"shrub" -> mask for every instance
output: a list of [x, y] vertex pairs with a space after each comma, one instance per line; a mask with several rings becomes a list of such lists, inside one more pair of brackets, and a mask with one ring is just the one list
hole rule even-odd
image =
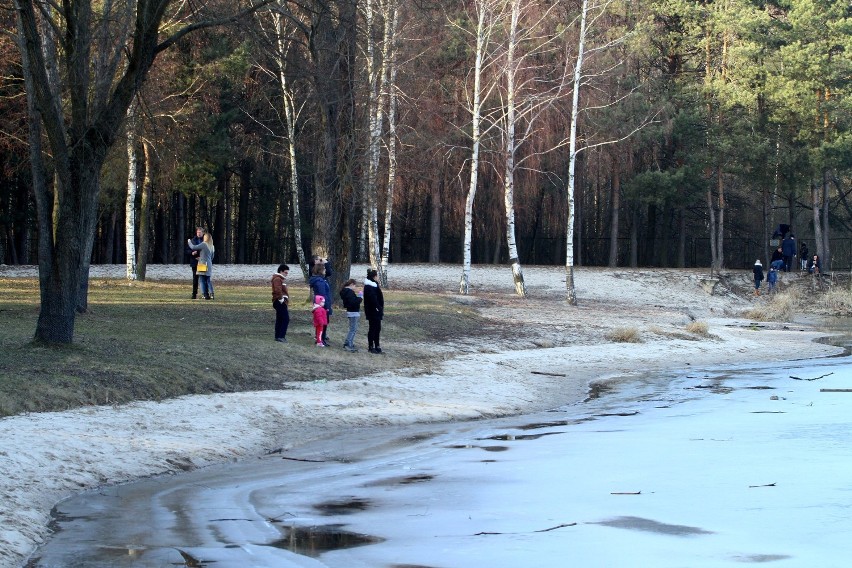
[[706, 337], [709, 336], [709, 327], [707, 323], [703, 321], [693, 321], [686, 325], [686, 331], [695, 335], [698, 335]]
[[607, 338], [611, 341], [619, 343], [638, 343], [642, 342], [638, 329], [634, 327], [628, 327], [626, 328], [618, 328], [611, 331], [607, 334]]

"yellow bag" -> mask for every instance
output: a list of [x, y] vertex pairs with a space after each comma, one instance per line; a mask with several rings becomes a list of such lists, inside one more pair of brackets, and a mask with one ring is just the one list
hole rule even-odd
[[198, 274], [206, 274], [208, 271], [208, 266], [206, 263], [198, 262], [196, 270], [197, 275]]

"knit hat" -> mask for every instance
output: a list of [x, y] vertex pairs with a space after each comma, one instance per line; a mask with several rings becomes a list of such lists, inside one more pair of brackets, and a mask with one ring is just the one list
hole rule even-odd
[[762, 266], [762, 264], [760, 260], [761, 259], [757, 259], [755, 263], [755, 266]]
[[321, 295], [316, 295], [315, 298], [315, 304], [322, 305], [324, 305], [325, 301], [325, 298]]

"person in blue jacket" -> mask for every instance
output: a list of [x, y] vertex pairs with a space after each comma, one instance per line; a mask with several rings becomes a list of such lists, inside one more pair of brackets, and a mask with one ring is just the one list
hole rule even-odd
[[778, 278], [778, 270], [775, 266], [771, 266], [766, 278], [768, 286], [768, 292], [772, 295], [775, 291], [776, 285]]
[[[321, 263], [314, 266], [312, 275], [309, 280], [312, 296], [322, 296], [324, 299], [324, 306], [327, 311], [329, 323], [332, 315], [332, 305], [330, 287], [326, 277], [325, 267]], [[328, 342], [327, 330], [328, 324], [323, 327], [321, 339], [323, 344], [327, 346]]]

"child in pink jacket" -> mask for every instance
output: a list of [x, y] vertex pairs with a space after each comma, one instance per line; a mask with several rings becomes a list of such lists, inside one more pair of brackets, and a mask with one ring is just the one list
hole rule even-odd
[[313, 315], [313, 323], [316, 333], [316, 346], [321, 348], [325, 346], [322, 340], [323, 329], [328, 325], [328, 313], [324, 307], [325, 299], [322, 295], [315, 295], [315, 302], [312, 309]]

